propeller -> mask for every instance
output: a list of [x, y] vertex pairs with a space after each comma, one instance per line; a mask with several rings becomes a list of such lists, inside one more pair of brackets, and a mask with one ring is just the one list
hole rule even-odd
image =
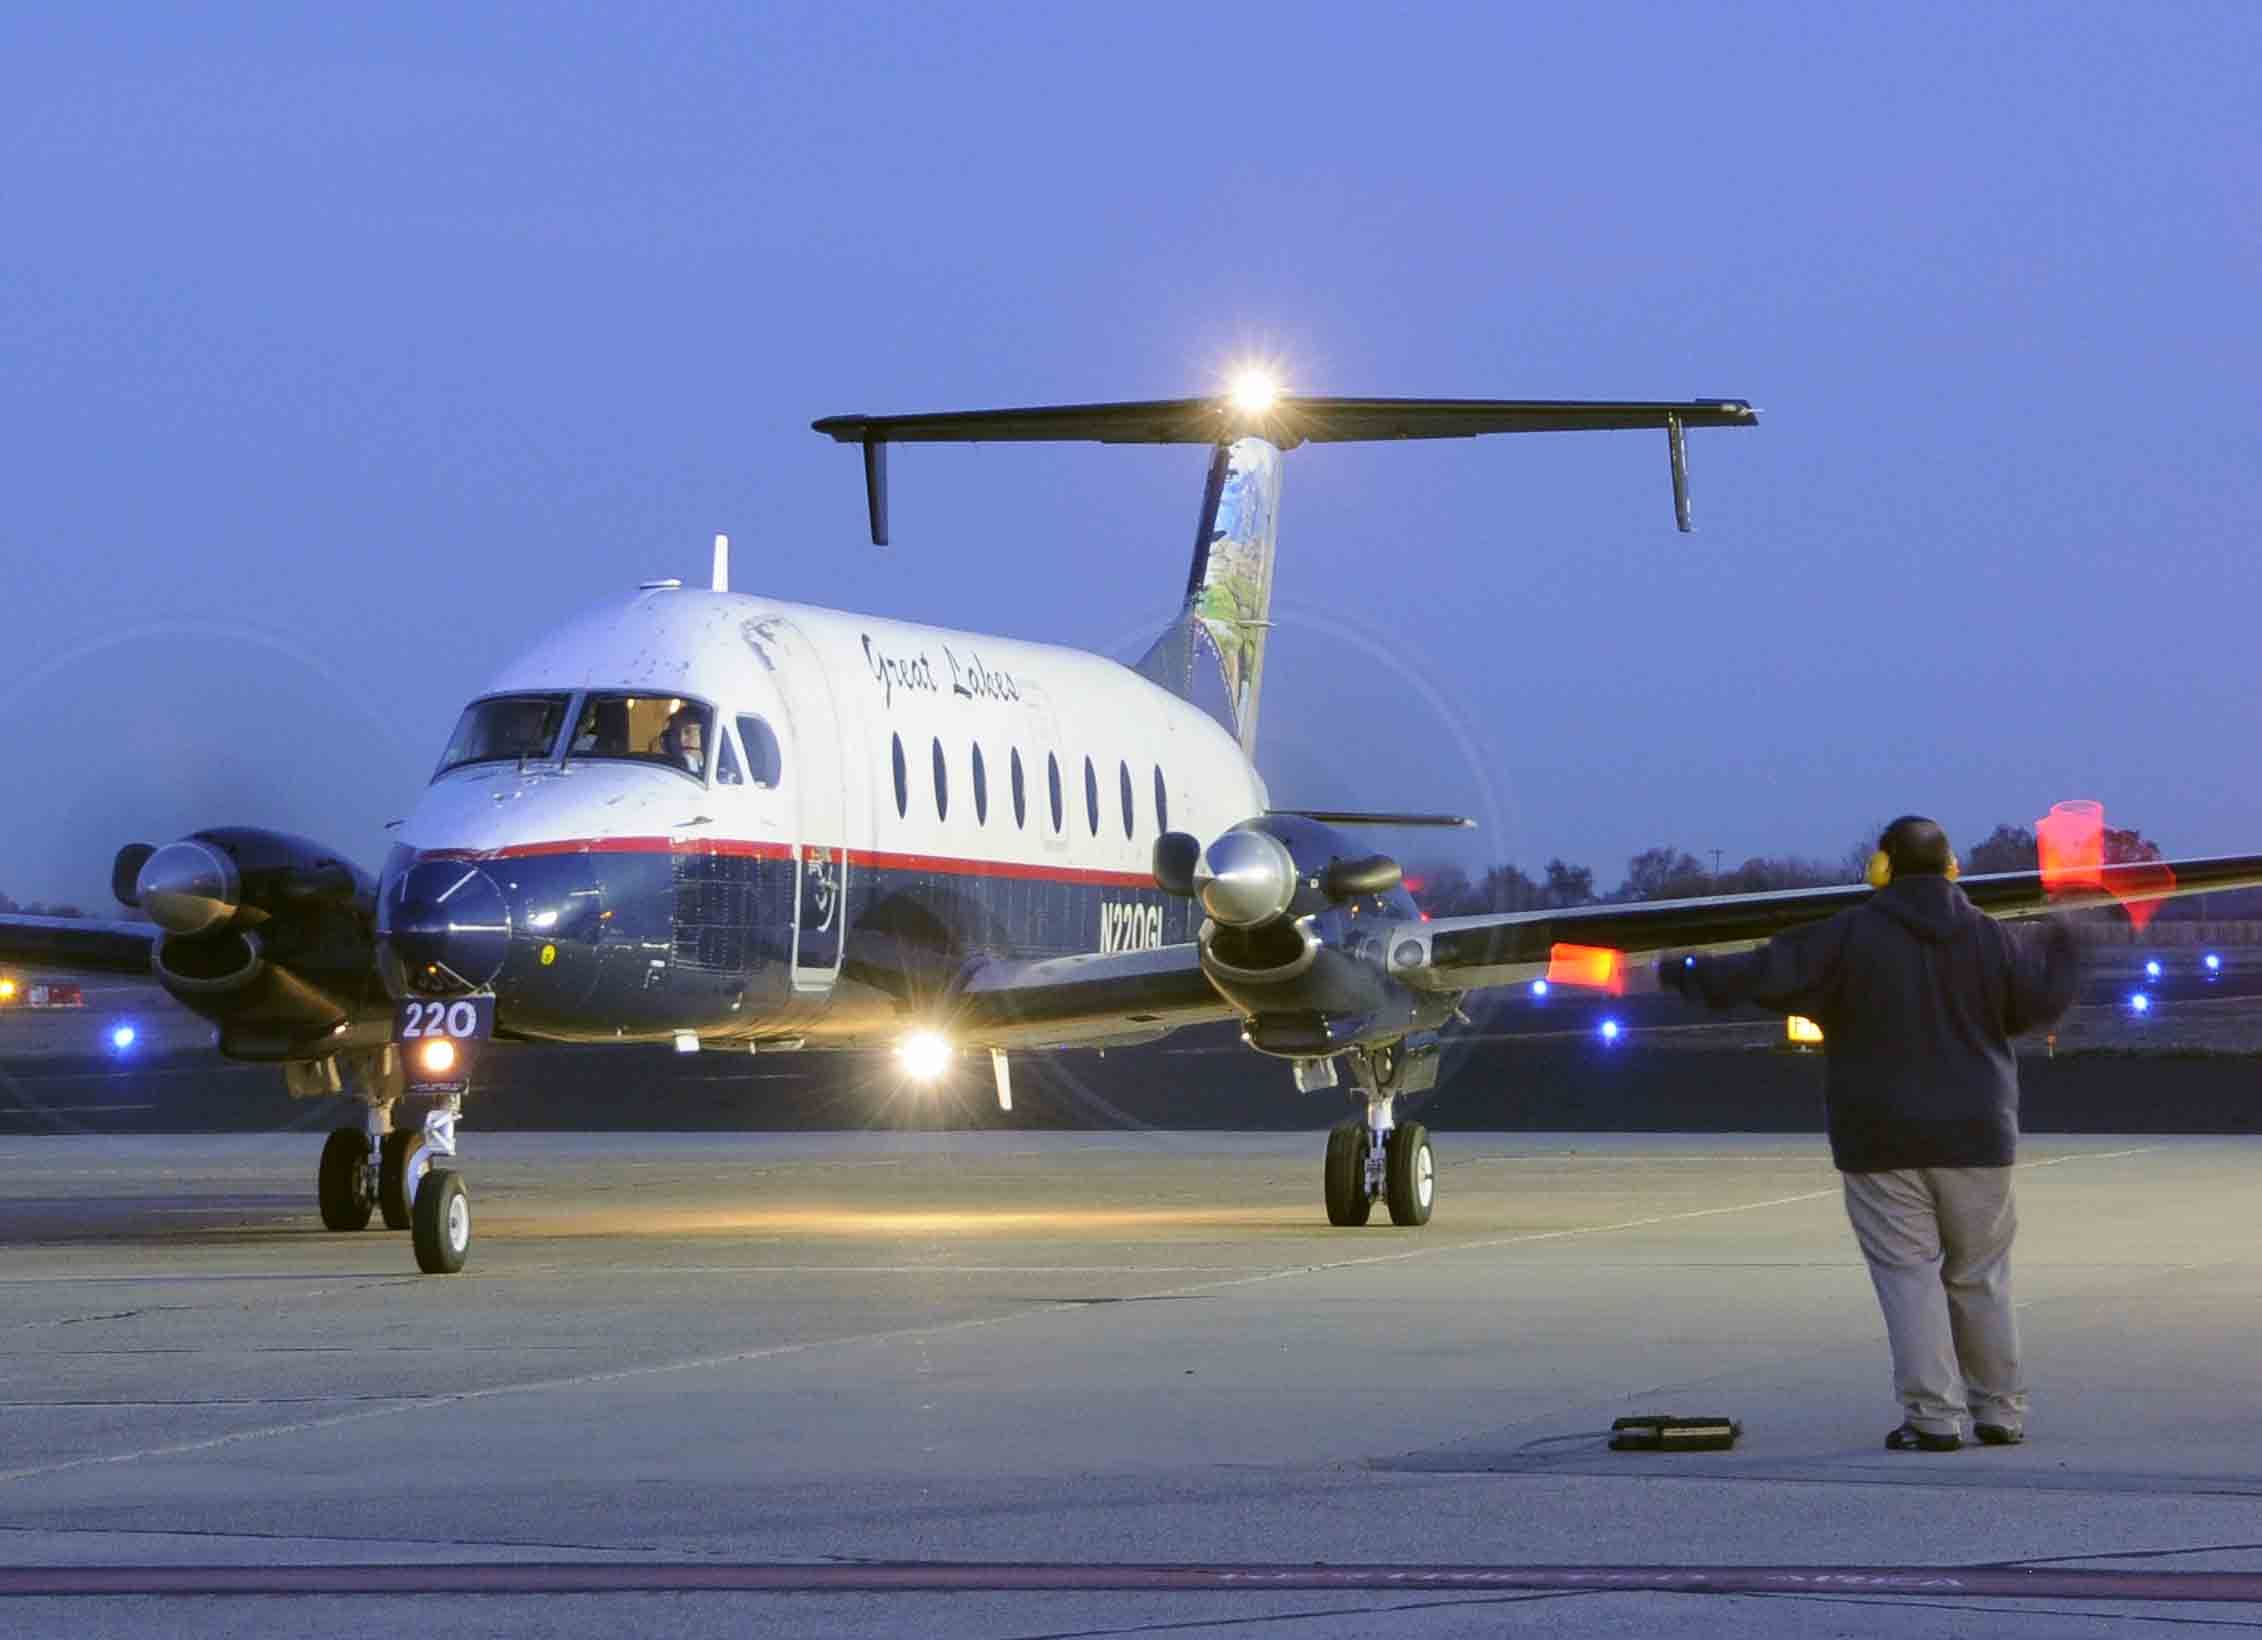
[[1331, 853], [1326, 864], [1306, 873], [1300, 866], [1290, 842], [1268, 829], [1242, 825], [1224, 833], [1205, 848], [1189, 833], [1164, 833], [1153, 846], [1152, 867], [1157, 886], [1177, 896], [1198, 899], [1212, 920], [1224, 928], [1255, 929], [1288, 914], [1306, 880], [1331, 902], [1387, 893], [1401, 886], [1403, 874], [1398, 862], [1380, 853], [1347, 858]]

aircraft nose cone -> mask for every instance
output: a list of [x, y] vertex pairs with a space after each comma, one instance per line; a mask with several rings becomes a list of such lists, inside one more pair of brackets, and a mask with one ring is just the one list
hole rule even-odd
[[1192, 874], [1197, 894], [1211, 918], [1228, 927], [1255, 927], [1285, 912], [1294, 895], [1297, 875], [1295, 864], [1285, 845], [1268, 833], [1240, 830], [1226, 832], [1207, 847]]
[[481, 868], [461, 861], [422, 861], [408, 867], [381, 902], [380, 931], [415, 990], [438, 993], [475, 991], [489, 985], [500, 971], [508, 951], [512, 925], [502, 890]]
[[159, 927], [174, 935], [188, 936], [200, 934], [235, 916], [241, 884], [234, 862], [218, 849], [195, 840], [180, 840], [157, 848], [142, 865], [136, 877], [136, 901]]

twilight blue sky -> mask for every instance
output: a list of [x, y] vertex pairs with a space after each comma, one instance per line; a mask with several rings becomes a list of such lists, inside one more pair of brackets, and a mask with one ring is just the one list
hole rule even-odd
[[1129, 652], [1180, 590], [1202, 470], [1199, 451], [1010, 448], [897, 452], [894, 549], [865, 543], [855, 457], [805, 431], [814, 415], [1198, 392], [1244, 350], [1276, 354], [1304, 391], [1489, 396], [1748, 396], [1766, 413], [1758, 432], [1691, 435], [1699, 533], [1672, 532], [1661, 436], [1628, 434], [1300, 451], [1289, 458], [1262, 760], [1280, 801], [1466, 809], [1487, 823], [1467, 859], [1571, 857], [1611, 883], [1640, 846], [1837, 855], [1878, 819], [1914, 806], [1966, 836], [2083, 794], [2182, 853], [2262, 848], [2255, 532], [2262, 507], [2262, 9], [2249, 6], [811, 7], [674, 4], [633, 8], [8, 7], [0, 16], [1, 763], [11, 792], [0, 889], [98, 903], [115, 844], [230, 821], [306, 830], [375, 865], [463, 702], [531, 632], [650, 575], [701, 575], [712, 530], [734, 535], [738, 584], [818, 603]]

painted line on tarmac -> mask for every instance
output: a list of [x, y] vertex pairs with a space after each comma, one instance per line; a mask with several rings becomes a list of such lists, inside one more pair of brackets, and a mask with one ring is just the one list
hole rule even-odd
[[1195, 1593], [1316, 1591], [1439, 1592], [1629, 1592], [1716, 1595], [1842, 1595], [2236, 1603], [2262, 1602], [2262, 1573], [2023, 1568], [1766, 1566], [1730, 1567], [1557, 1565], [1553, 1566], [902, 1562], [864, 1563], [414, 1563], [401, 1564], [70, 1566], [0, 1568], [0, 1597], [311, 1595], [543, 1595], [736, 1592], [752, 1593], [1179, 1592]]
[[[1088, 1304], [1072, 1300], [1031, 1305], [999, 1315], [787, 1343], [671, 1362], [649, 1363], [411, 1398], [325, 1416], [115, 1453], [85, 1455], [0, 1470], [0, 1485], [88, 1468], [206, 1452], [246, 1442], [319, 1431], [364, 1421], [516, 1395], [594, 1387], [645, 1377], [781, 1359], [826, 1349], [939, 1337], [1001, 1326], [1041, 1316], [1088, 1312]], [[1837, 1197], [1841, 1190], [1832, 1189], [1593, 1225], [1451, 1243], [1305, 1265], [1289, 1266], [1135, 1295], [1143, 1299], [1191, 1296], [1336, 1271], [1386, 1265], [1416, 1259], [1621, 1232]], [[2039, 1167], [2066, 1161], [2135, 1155], [2156, 1147], [2057, 1158], [2025, 1165]]]

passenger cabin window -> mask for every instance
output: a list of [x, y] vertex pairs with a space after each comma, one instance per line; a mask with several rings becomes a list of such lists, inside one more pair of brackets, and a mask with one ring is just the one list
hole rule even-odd
[[899, 818], [907, 818], [908, 796], [906, 758], [900, 734], [891, 736], [894, 792]]
[[569, 693], [495, 696], [476, 701], [465, 709], [450, 738], [434, 777], [455, 768], [481, 762], [514, 761], [524, 758], [548, 759], [554, 753], [570, 699]]
[[1017, 748], [1010, 750], [1010, 780], [1015, 822], [1017, 829], [1025, 828], [1026, 803], [1024, 774], [1021, 756]]
[[1099, 829], [1099, 802], [1096, 772], [1091, 757], [1084, 758], [1084, 782], [1089, 830], [1095, 838]]
[[774, 732], [763, 716], [741, 713], [736, 720], [747, 761], [749, 780], [755, 785], [774, 789], [782, 783], [782, 750]]
[[1064, 829], [1064, 807], [1062, 783], [1056, 755], [1048, 752], [1047, 762], [1052, 830], [1056, 835]]
[[1123, 831], [1127, 840], [1134, 836], [1134, 803], [1132, 782], [1127, 762], [1120, 762], [1119, 767], [1119, 785]]
[[977, 824], [986, 825], [987, 796], [986, 771], [981, 747], [978, 742], [973, 744], [971, 762], [974, 800]]
[[932, 770], [935, 805], [938, 820], [946, 820], [948, 808], [948, 788], [947, 759], [939, 737], [932, 742]]
[[1154, 788], [1156, 821], [1158, 834], [1169, 830], [1167, 789], [1164, 775], [1158, 764], [1154, 770]]
[[734, 750], [731, 736], [726, 732], [718, 737], [717, 755], [714, 782], [716, 786], [741, 786], [744, 782], [738, 757]]
[[656, 763], [703, 781], [713, 721], [711, 709], [701, 702], [670, 696], [593, 693], [585, 697], [568, 750], [568, 761], [617, 760]]

